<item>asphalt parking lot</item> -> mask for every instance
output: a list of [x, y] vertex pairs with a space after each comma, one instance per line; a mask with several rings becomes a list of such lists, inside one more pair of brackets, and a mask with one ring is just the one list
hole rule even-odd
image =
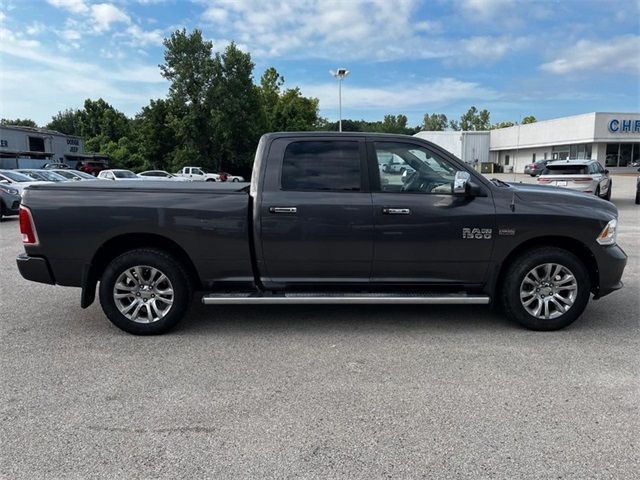
[[1, 409], [0, 478], [476, 478], [535, 479], [636, 478], [640, 467], [640, 206], [633, 205], [635, 177], [614, 177], [613, 200], [620, 210], [619, 243], [630, 257], [623, 280], [626, 288], [589, 305], [580, 320], [561, 332], [540, 333], [523, 330], [487, 307], [239, 306], [205, 307], [196, 302], [190, 315], [173, 334], [157, 337], [133, 337], [109, 324], [96, 303], [85, 311], [79, 308], [79, 290], [27, 282], [19, 276], [13, 259], [21, 250], [17, 218], [0, 223]]

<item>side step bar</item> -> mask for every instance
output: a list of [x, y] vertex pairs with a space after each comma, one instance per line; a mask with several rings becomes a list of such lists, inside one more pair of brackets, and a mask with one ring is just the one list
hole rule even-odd
[[396, 295], [390, 294], [311, 294], [289, 293], [282, 295], [228, 294], [211, 294], [203, 296], [202, 301], [204, 305], [237, 304], [249, 305], [257, 304], [389, 304], [490, 304], [490, 296], [478, 295], [474, 296], [455, 294], [457, 295], [414, 295], [400, 294]]

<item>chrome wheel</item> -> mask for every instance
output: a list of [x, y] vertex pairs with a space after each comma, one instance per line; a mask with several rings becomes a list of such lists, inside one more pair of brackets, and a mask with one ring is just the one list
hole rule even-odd
[[141, 265], [128, 268], [118, 276], [113, 289], [113, 298], [116, 306], [122, 315], [135, 323], [152, 323], [160, 320], [168, 314], [172, 307], [174, 299], [174, 290], [169, 278], [161, 271], [151, 266]]
[[573, 273], [563, 265], [552, 263], [545, 263], [534, 268], [526, 274], [520, 286], [520, 300], [522, 305], [529, 314], [539, 319], [554, 319], [566, 313], [573, 305], [576, 299], [578, 291], [577, 281]]

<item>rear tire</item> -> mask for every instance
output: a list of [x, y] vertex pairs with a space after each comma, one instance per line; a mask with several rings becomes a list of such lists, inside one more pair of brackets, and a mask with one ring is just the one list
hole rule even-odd
[[526, 328], [539, 331], [549, 331], [561, 329], [571, 324], [582, 314], [589, 300], [591, 284], [589, 274], [583, 262], [569, 251], [554, 247], [537, 247], [518, 256], [508, 267], [502, 280], [501, 302], [507, 316]]
[[601, 191], [599, 184], [595, 191], [595, 196], [599, 198], [602, 198], [600, 194], [600, 190]]
[[150, 248], [133, 250], [122, 254], [111, 261], [106, 268], [101, 278], [99, 292], [101, 305], [105, 314], [114, 325], [127, 332], [136, 335], [153, 335], [166, 333], [176, 326], [184, 316], [191, 302], [192, 290], [189, 277], [182, 265], [164, 251]]
[[205, 182], [214, 182], [217, 180], [210, 178], [205, 180], [207, 181]]
[[637, 190], [635, 200], [635, 204], [636, 204], [640, 205], [640, 190]]

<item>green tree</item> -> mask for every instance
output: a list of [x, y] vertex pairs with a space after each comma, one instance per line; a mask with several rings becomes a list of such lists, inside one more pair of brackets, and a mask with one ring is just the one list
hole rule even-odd
[[528, 124], [537, 122], [537, 120], [535, 116], [531, 115], [527, 116], [525, 116], [522, 121], [523, 124]]
[[260, 95], [262, 103], [262, 107], [264, 114], [264, 127], [266, 131], [274, 131], [278, 129], [275, 126], [275, 116], [281, 94], [281, 88], [284, 84], [284, 78], [279, 74], [275, 68], [269, 67], [263, 74], [260, 81]]
[[10, 119], [2, 118], [0, 121], [0, 125], [13, 126], [20, 126], [37, 128], [39, 126], [32, 120], [27, 118], [23, 119], [18, 118], [16, 119]]
[[77, 109], [66, 109], [63, 111], [59, 111], [45, 127], [68, 135], [82, 136], [83, 134], [82, 130], [83, 112]]
[[278, 99], [274, 113], [270, 130], [277, 131], [306, 131], [316, 129], [319, 123], [318, 111], [319, 109], [319, 101], [315, 98], [309, 98], [302, 96], [299, 88], [293, 88], [285, 91]]
[[185, 162], [209, 168], [213, 166], [213, 153], [220, 145], [215, 128], [215, 119], [220, 118], [216, 113], [218, 99], [213, 87], [222, 75], [212, 57], [212, 43], [203, 39], [201, 31], [196, 29], [190, 35], [183, 29], [172, 33], [171, 37], [164, 40], [165, 51], [164, 56], [165, 63], [160, 66], [161, 74], [170, 81], [168, 100], [175, 107], [167, 121], [175, 133], [178, 143], [175, 150], [175, 160], [180, 163]]
[[423, 119], [422, 130], [429, 131], [443, 131], [447, 128], [448, 122], [447, 116], [444, 114], [439, 114], [433, 113], [431, 114], [425, 113]]
[[475, 131], [488, 130], [491, 128], [490, 119], [490, 114], [488, 110], [484, 109], [480, 111], [474, 106], [471, 106], [467, 112], [460, 117], [459, 129], [463, 131]]
[[162, 99], [151, 100], [149, 105], [144, 107], [136, 117], [134, 138], [138, 140], [140, 155], [143, 162], [143, 169], [172, 169], [173, 152], [177, 144], [175, 131], [171, 124], [172, 110], [170, 103]]
[[498, 129], [511, 127], [517, 124], [511, 121], [503, 121], [505, 122], [500, 122], [496, 124], [495, 124], [490, 128], [494, 129]]

